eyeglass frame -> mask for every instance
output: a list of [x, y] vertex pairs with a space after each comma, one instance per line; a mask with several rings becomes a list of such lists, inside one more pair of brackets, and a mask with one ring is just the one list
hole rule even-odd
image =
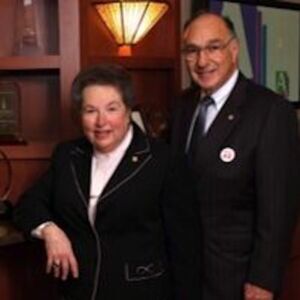
[[[194, 61], [198, 58], [201, 53], [202, 52], [210, 56], [216, 55], [217, 54], [212, 52], [215, 52], [222, 51], [229, 46], [229, 45], [236, 37], [235, 35], [231, 35], [227, 41], [227, 42], [220, 44], [209, 44], [205, 46], [200, 47], [193, 45], [188, 45], [181, 49], [181, 52], [186, 60], [189, 61]], [[192, 56], [191, 58], [186, 57], [189, 55], [193, 55]]]

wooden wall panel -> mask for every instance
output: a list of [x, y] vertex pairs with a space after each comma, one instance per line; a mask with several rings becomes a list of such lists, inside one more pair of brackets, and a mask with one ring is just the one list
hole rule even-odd
[[10, 196], [10, 200], [15, 204], [18, 200], [19, 196], [37, 180], [46, 170], [49, 164], [49, 160], [12, 160], [13, 174], [12, 188], [12, 192]]
[[136, 97], [136, 103], [143, 113], [149, 132], [153, 136], [164, 136], [168, 128], [167, 128], [169, 119], [170, 103], [175, 96], [173, 89], [172, 71], [167, 69], [165, 70], [158, 70], [131, 70], [133, 78]]

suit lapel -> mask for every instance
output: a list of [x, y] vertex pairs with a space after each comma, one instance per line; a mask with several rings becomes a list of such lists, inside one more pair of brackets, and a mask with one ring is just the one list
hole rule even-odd
[[229, 97], [220, 111], [213, 122], [206, 135], [202, 142], [200, 149], [201, 152], [199, 156], [203, 158], [207, 161], [210, 156], [215, 157], [214, 155], [216, 151], [220, 151], [220, 147], [223, 145], [225, 140], [238, 124], [241, 117], [242, 112], [242, 108], [246, 101], [247, 96], [246, 93], [247, 81], [244, 76], [240, 74], [237, 83]]

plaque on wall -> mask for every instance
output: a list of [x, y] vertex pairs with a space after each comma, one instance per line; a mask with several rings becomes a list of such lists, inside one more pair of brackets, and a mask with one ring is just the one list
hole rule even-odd
[[0, 144], [21, 143], [25, 142], [21, 136], [21, 129], [20, 94], [19, 87], [17, 83], [12, 81], [0, 81]]

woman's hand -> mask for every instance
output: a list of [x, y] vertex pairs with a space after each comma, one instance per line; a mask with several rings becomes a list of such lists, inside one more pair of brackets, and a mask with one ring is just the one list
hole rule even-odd
[[247, 282], [244, 286], [244, 299], [247, 300], [273, 300], [273, 293], [267, 290], [252, 284], [248, 283]]
[[71, 273], [74, 278], [78, 278], [79, 274], [77, 261], [73, 251], [71, 243], [69, 239], [66, 235], [58, 226], [52, 223], [43, 228], [41, 233], [42, 237], [45, 242], [45, 246], [47, 255], [47, 261], [46, 272], [49, 273], [53, 272], [54, 278], [61, 278], [62, 280], [66, 280], [70, 273]]

